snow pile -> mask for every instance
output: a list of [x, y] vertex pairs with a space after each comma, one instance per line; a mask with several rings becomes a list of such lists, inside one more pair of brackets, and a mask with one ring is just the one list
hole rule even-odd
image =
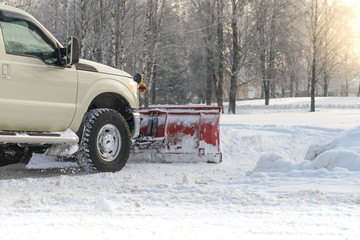
[[188, 185], [192, 185], [196, 183], [195, 182], [194, 179], [190, 176], [186, 174], [184, 174], [182, 182], [182, 184]]
[[325, 169], [329, 171], [337, 171], [341, 170], [350, 171], [360, 171], [360, 126], [347, 131], [336, 138], [330, 143], [323, 145], [311, 145], [306, 153], [305, 160], [299, 163], [289, 158], [286, 153], [282, 152], [278, 153], [270, 153], [261, 156], [254, 170], [248, 173], [248, 176], [255, 172], [276, 172], [287, 173], [292, 171], [315, 170], [320, 170]]
[[296, 164], [291, 160], [289, 160], [287, 156], [284, 156], [284, 154], [268, 154], [261, 156], [257, 164], [255, 169], [256, 171], [273, 172], [288, 172], [296, 168]]
[[104, 198], [102, 198], [102, 199], [98, 201], [95, 205], [95, 209], [96, 209], [101, 212], [110, 212], [110, 213], [114, 212], [114, 204], [113, 202], [108, 200]]
[[[331, 143], [317, 148], [312, 147], [307, 153], [307, 157], [312, 156], [316, 158], [310, 158], [315, 169], [325, 168], [329, 170], [336, 168], [344, 168], [350, 171], [360, 171], [360, 126], [347, 131], [338, 137]], [[321, 154], [313, 154], [314, 150]]]

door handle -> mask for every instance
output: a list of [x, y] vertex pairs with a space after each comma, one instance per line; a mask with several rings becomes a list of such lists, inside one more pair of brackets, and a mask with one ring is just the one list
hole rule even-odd
[[2, 76], [3, 80], [10, 80], [11, 78], [11, 74], [9, 73], [11, 73], [10, 69], [11, 71], [10, 65], [4, 64], [2, 66]]

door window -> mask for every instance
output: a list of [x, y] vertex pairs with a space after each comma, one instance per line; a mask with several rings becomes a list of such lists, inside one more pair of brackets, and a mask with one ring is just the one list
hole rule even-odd
[[16, 54], [30, 56], [39, 58], [48, 64], [55, 64], [57, 61], [57, 52], [51, 41], [46, 37], [44, 33], [33, 24], [29, 22], [22, 20], [0, 20], [4, 41], [5, 45], [5, 49], [8, 54]]

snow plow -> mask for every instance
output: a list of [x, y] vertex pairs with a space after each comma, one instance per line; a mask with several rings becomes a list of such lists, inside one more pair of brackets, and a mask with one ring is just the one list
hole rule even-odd
[[0, 49], [0, 59], [3, 69], [0, 95], [0, 166], [21, 163], [27, 164], [31, 160], [33, 153], [50, 155], [75, 160], [85, 172], [119, 172], [125, 165], [131, 151], [136, 156], [165, 156], [166, 161], [170, 161], [172, 155], [183, 161], [192, 162], [196, 159], [211, 162], [221, 162], [221, 156], [219, 145], [219, 126], [220, 108], [202, 107], [157, 107], [150, 109], [139, 109], [139, 95], [147, 90], [141, 74], [137, 74], [133, 77], [122, 70], [80, 58], [80, 41], [72, 35], [65, 47], [31, 15], [19, 9], [0, 4]]
[[199, 162], [220, 163], [222, 160], [222, 155], [220, 149], [220, 129], [219, 124], [221, 111], [221, 107], [195, 106], [158, 106], [149, 108], [139, 108], [140, 118], [140, 134], [133, 143], [131, 158], [138, 160], [143, 160], [161, 162]]

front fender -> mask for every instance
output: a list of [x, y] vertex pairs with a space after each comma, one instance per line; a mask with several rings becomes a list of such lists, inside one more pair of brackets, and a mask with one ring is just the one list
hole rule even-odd
[[[78, 97], [77, 95], [76, 110], [75, 115], [70, 127], [74, 132], [77, 132], [80, 126], [82, 121], [85, 114], [88, 110], [90, 105], [95, 98], [101, 94], [106, 93], [114, 93], [119, 95], [123, 97], [127, 102], [130, 108], [137, 109], [138, 107], [138, 100], [136, 96], [130, 91], [129, 84], [131, 79], [123, 77], [119, 77], [119, 79], [108, 78], [103, 78], [98, 80], [90, 81], [94, 74], [93, 73], [81, 72], [82, 76], [79, 76]], [[81, 79], [87, 79], [82, 81]], [[100, 75], [99, 73], [95, 75]]]

